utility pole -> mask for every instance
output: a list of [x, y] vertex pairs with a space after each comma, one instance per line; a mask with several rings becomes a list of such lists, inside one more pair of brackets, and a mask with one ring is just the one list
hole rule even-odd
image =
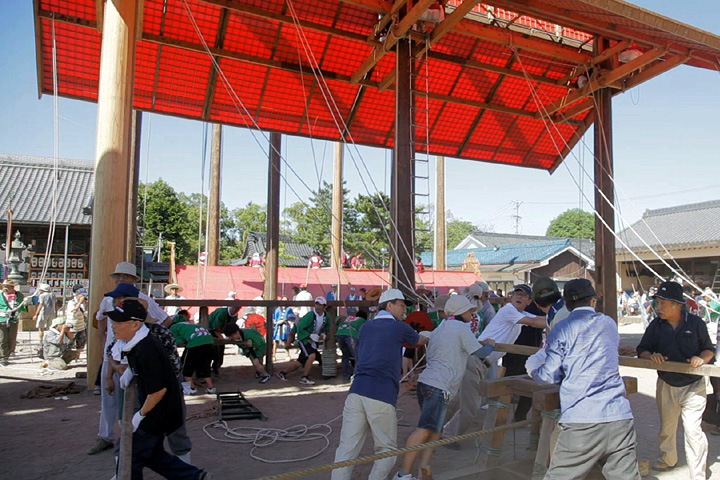
[[522, 217], [519, 214], [519, 209], [523, 202], [518, 200], [515, 200], [511, 202], [515, 205], [515, 214], [511, 217], [514, 218], [515, 224], [515, 234], [519, 234], [520, 232], [520, 221]]

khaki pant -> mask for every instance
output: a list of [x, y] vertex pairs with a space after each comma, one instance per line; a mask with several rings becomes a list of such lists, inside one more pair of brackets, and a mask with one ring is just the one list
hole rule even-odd
[[443, 436], [447, 438], [465, 434], [478, 416], [483, 403], [483, 398], [478, 392], [479, 383], [487, 377], [488, 368], [481, 359], [471, 355], [468, 360], [466, 370], [462, 380], [460, 388], [446, 414], [446, 420], [457, 405], [457, 410], [444, 427], [443, 432]]
[[706, 404], [706, 386], [703, 378], [685, 387], [672, 387], [658, 377], [656, 387], [656, 399], [661, 419], [661, 424], [659, 436], [659, 459], [672, 467], [678, 462], [676, 434], [679, 418], [682, 417], [684, 432], [684, 443], [687, 462], [689, 467], [691, 480], [705, 480], [708, 451], [708, 440], [701, 427], [702, 417]]
[[[372, 433], [374, 441], [374, 453], [378, 454], [397, 448], [397, 425], [396, 410], [393, 405], [356, 394], [350, 393], [346, 399], [343, 411], [343, 421], [339, 445], [336, 451], [335, 462], [349, 460], [357, 458], [363, 446], [369, 428]], [[386, 480], [396, 460], [395, 456], [375, 461], [368, 480]], [[332, 471], [332, 480], [351, 480], [353, 467], [346, 467]]]
[[16, 340], [18, 328], [18, 322], [12, 323], [0, 323], [0, 361], [6, 361], [10, 355], [16, 348]]

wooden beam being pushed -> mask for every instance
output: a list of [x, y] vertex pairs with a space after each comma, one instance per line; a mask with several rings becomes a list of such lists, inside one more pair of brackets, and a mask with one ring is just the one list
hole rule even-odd
[[[280, 133], [270, 132], [268, 175], [267, 220], [266, 260], [264, 286], [264, 298], [273, 300], [277, 299], [278, 270], [279, 258], [280, 185], [281, 175], [281, 157], [282, 137]], [[266, 321], [266, 345], [271, 345], [273, 341], [272, 334], [272, 322], [274, 307], [268, 307]], [[272, 348], [267, 348], [265, 359], [265, 367], [269, 374], [273, 375]]]
[[413, 7], [400, 21], [395, 28], [391, 28], [384, 41], [379, 45], [374, 47], [371, 53], [351, 77], [351, 84], [357, 84], [371, 70], [398, 41], [399, 39], [403, 38], [410, 28], [417, 22], [419, 18], [435, 0], [419, 0]]
[[[413, 50], [413, 55], [416, 60], [421, 58], [429, 50], [431, 46], [439, 42], [444, 35], [453, 29], [456, 24], [466, 16], [481, 0], [465, 0], [462, 4], [455, 9], [443, 20], [435, 26], [427, 41], [420, 45], [420, 47]], [[395, 81], [395, 69], [393, 69], [380, 81], [380, 90], [386, 89], [388, 85]]]
[[633, 72], [654, 61], [661, 57], [667, 52], [667, 48], [656, 47], [646, 52], [639, 57], [612, 70], [607, 70], [594, 78], [591, 78], [583, 88], [572, 91], [567, 95], [550, 104], [543, 112], [544, 116], [551, 115], [565, 107], [571, 105], [580, 99], [589, 96], [599, 90], [625, 78]]

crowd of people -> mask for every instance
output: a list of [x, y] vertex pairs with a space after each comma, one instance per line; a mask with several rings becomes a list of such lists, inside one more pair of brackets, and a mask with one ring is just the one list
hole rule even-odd
[[[343, 408], [342, 428], [334, 459], [336, 463], [358, 457], [368, 432], [372, 432], [376, 454], [398, 448], [396, 405], [401, 383], [409, 379], [417, 394], [419, 417], [415, 431], [407, 438], [407, 447], [468, 433], [485, 402], [476, 389], [481, 381], [498, 377], [501, 365], [506, 375], [527, 374], [539, 383], [560, 385], [561, 410], [559, 435], [546, 479], [582, 478], [599, 462], [607, 478], [639, 479], [633, 416], [618, 369], [619, 334], [615, 320], [595, 310], [598, 297], [589, 279], [569, 280], [562, 289], [552, 279], [542, 278], [530, 285], [518, 284], [503, 298], [483, 281], [451, 289], [444, 296], [425, 291], [411, 299], [396, 289], [349, 289], [345, 301], [366, 301], [364, 305], [327, 304], [340, 298], [336, 284], [323, 295], [313, 295], [304, 284], [293, 288], [293, 297], [279, 299], [304, 305], [276, 307], [272, 314], [272, 345], [265, 342], [264, 309], [229, 305], [212, 311], [205, 326], [192, 319], [188, 311], [176, 306], [160, 307], [153, 299], [138, 290], [135, 265], [122, 261], [110, 275], [116, 287], [106, 294], [94, 316], [104, 354], [98, 377], [101, 410], [97, 441], [87, 453], [96, 454], [114, 447], [116, 461], [120, 450], [115, 438], [122, 392], [134, 379], [139, 387], [133, 418], [133, 478], [141, 478], [145, 466], [168, 478], [208, 479], [212, 474], [191, 464], [192, 441], [185, 428], [185, 395], [214, 394], [227, 345], [233, 346], [252, 363], [259, 384], [272, 380], [262, 361], [270, 347], [274, 363], [282, 346], [286, 361], [275, 377], [285, 382], [299, 369], [299, 383], [310, 387], [317, 382], [310, 375], [325, 349], [340, 349], [342, 379], [352, 381]], [[658, 364], [673, 360], [696, 368], [715, 361], [715, 350], [705, 322], [695, 311], [681, 285], [671, 280], [649, 290], [648, 324], [637, 350], [638, 356]], [[705, 478], [708, 442], [700, 426], [706, 403], [704, 376], [658, 371], [656, 395], [660, 417], [659, 454], [652, 468], [666, 471], [677, 466], [676, 433], [680, 417], [683, 422], [685, 449], [692, 480]], [[60, 311], [49, 285], [37, 286], [36, 326], [43, 336], [43, 355], [50, 366], [59, 369], [78, 358], [87, 341], [87, 291], [79, 287]], [[11, 281], [5, 281], [0, 299], [0, 362], [6, 362], [15, 345], [11, 333], [18, 314], [27, 304]], [[405, 454], [393, 478], [411, 480], [431, 461], [432, 449]], [[496, 343], [540, 346], [537, 354], [527, 357], [495, 351]], [[396, 457], [375, 461], [369, 479], [387, 479], [392, 473]], [[514, 410], [515, 422], [524, 419], [532, 406], [520, 399]], [[333, 480], [352, 479], [352, 466], [332, 471]], [[170, 283], [165, 290], [169, 299], [181, 299], [182, 286]], [[251, 324], [251, 315], [260, 316], [263, 322]], [[326, 339], [332, 329], [336, 337], [332, 343]], [[237, 292], [228, 292], [228, 300], [234, 300]]]

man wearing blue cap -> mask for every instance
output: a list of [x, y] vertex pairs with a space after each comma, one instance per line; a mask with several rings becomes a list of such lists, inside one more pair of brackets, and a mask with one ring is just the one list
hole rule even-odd
[[586, 478], [597, 462], [601, 465], [604, 477], [609, 479], [640, 480], [636, 452], [636, 436], [633, 417], [623, 381], [619, 374], [618, 357], [619, 335], [615, 319], [595, 311], [597, 296], [591, 282], [586, 279], [574, 279], [565, 284], [564, 293], [565, 304], [570, 313], [566, 319], [556, 324], [547, 336], [547, 346], [526, 361], [527, 373], [540, 384], [560, 384], [561, 416], [559, 420], [560, 433], [545, 480], [570, 480]]
[[[674, 468], [678, 460], [676, 440], [676, 433], [679, 417], [683, 419], [685, 451], [691, 480], [705, 480], [708, 451], [707, 438], [701, 428], [702, 416], [706, 406], [706, 389], [704, 377], [697, 375], [658, 371], [656, 390], [656, 400], [660, 414], [659, 459], [651, 466], [655, 470], [663, 471]], [[638, 357], [651, 360], [658, 365], [668, 361], [681, 362], [695, 368], [714, 361], [714, 349], [705, 323], [701, 318], [685, 311], [682, 285], [676, 282], [663, 282], [653, 297], [657, 300], [657, 315], [648, 326], [637, 349]]]

